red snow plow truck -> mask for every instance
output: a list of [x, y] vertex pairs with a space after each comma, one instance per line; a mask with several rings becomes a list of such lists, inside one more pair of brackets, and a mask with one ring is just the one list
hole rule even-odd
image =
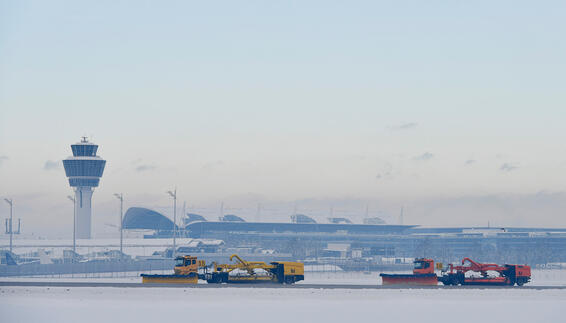
[[502, 265], [475, 262], [469, 258], [464, 258], [460, 265], [456, 265], [450, 264], [446, 271], [443, 270], [442, 264], [436, 263], [436, 269], [442, 270], [440, 275], [435, 274], [435, 268], [433, 259], [418, 258], [414, 260], [414, 268], [412, 274], [380, 274], [383, 285], [437, 285], [439, 281], [444, 285], [473, 285], [496, 286], [511, 286], [516, 285], [521, 286], [530, 281], [531, 269], [529, 265], [512, 265], [508, 264]]

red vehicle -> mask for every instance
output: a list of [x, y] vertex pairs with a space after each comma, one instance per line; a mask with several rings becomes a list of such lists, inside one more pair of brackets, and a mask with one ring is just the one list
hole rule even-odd
[[[531, 271], [530, 266], [524, 265], [512, 265], [506, 264], [501, 266], [496, 264], [482, 263], [475, 262], [469, 258], [463, 258], [461, 266], [449, 265], [449, 271], [438, 277], [438, 281], [442, 282], [445, 285], [467, 285], [506, 286], [512, 286], [516, 284], [520, 286], [530, 281]], [[469, 272], [478, 272], [480, 276], [465, 276]], [[496, 273], [498, 276], [490, 276], [488, 272]]]
[[432, 259], [418, 258], [413, 261], [414, 266], [413, 270], [413, 274], [387, 274], [381, 273], [380, 276], [382, 279], [382, 284], [385, 285], [437, 285], [438, 281], [437, 275], [434, 272], [434, 262]]

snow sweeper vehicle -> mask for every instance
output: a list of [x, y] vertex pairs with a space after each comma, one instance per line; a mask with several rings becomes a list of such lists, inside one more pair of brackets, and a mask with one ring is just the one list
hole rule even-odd
[[[439, 281], [444, 285], [472, 285], [495, 286], [511, 286], [516, 285], [521, 286], [530, 281], [531, 277], [531, 268], [527, 265], [516, 265], [510, 264], [500, 265], [488, 263], [479, 263], [474, 261], [469, 258], [464, 258], [460, 265], [449, 264], [448, 268], [444, 269], [442, 263], [435, 263], [432, 259], [418, 258], [414, 260], [414, 268], [412, 274], [380, 274], [383, 285], [437, 285]], [[435, 268], [440, 271], [440, 275], [435, 274]]]
[[234, 254], [230, 256], [230, 261], [237, 260], [232, 264], [217, 264], [214, 262], [209, 266], [203, 268], [204, 272], [198, 276], [209, 283], [267, 283], [293, 284], [298, 281], [304, 280], [304, 264], [299, 262], [278, 261], [268, 264], [264, 262], [256, 262], [246, 261]]
[[256, 283], [269, 283], [292, 284], [298, 281], [304, 280], [304, 264], [299, 262], [279, 261], [269, 263], [245, 261], [239, 255], [234, 254], [230, 256], [230, 261], [236, 260], [236, 262], [231, 264], [218, 264], [214, 262], [207, 266], [204, 260], [197, 260], [197, 257], [188, 255], [176, 257], [175, 261], [174, 274], [166, 275], [155, 275], [141, 274], [143, 283], [152, 283], [197, 284], [199, 279], [204, 280], [210, 284], [233, 283], [241, 283], [245, 284]]

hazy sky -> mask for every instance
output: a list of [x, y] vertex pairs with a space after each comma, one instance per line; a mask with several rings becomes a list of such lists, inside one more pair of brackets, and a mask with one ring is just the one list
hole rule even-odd
[[[363, 212], [368, 201], [375, 212], [396, 213], [402, 204], [408, 205], [406, 220], [431, 225], [483, 225], [492, 218], [500, 225], [566, 225], [566, 36], [566, 1], [371, 1], [363, 2], [295, 1], [210, 2], [164, 1], [0, 1], [0, 6], [0, 196], [13, 196], [21, 216], [35, 233], [67, 219], [71, 204], [64, 197], [71, 192], [59, 161], [72, 154], [69, 146], [85, 134], [100, 146], [99, 155], [107, 160], [106, 171], [94, 196], [96, 228], [114, 217], [117, 204], [111, 193], [124, 192], [130, 205], [164, 207], [170, 203], [164, 192], [177, 185], [180, 198], [195, 206], [214, 207], [223, 199], [253, 209], [257, 200], [270, 204], [316, 199], [317, 208], [341, 207], [345, 213]], [[0, 214], [4, 218], [8, 211], [4, 202]]]

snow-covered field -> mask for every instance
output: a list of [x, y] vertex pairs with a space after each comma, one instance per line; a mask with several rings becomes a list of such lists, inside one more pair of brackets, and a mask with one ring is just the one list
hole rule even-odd
[[[315, 284], [357, 284], [361, 285], [372, 284], [381, 284], [381, 279], [378, 272], [365, 273], [359, 272], [310, 272], [305, 274], [305, 281], [300, 283]], [[527, 285], [546, 286], [566, 286], [566, 270], [542, 270], [534, 269], [531, 274], [531, 282]], [[411, 273], [409, 272], [394, 272], [397, 273]]]
[[[189, 322], [200, 320], [210, 322], [228, 321], [233, 322], [352, 322], [436, 322], [455, 319], [459, 322], [536, 322], [563, 322], [566, 305], [566, 290], [494, 289], [464, 289], [458, 290], [398, 289], [385, 290], [329, 289], [226, 288], [218, 289], [169, 288], [52, 287], [0, 287], [0, 304], [1, 322], [168, 322], [178, 321]], [[375, 285], [381, 282], [377, 273], [339, 272], [309, 272], [303, 284], [346, 284]], [[39, 281], [140, 282], [140, 278], [131, 273], [115, 273], [113, 277], [86, 277], [78, 275], [71, 277], [36, 277], [2, 278], [1, 281]], [[533, 286], [566, 285], [566, 270], [533, 270]]]
[[[0, 281], [44, 281], [77, 282], [114, 282], [139, 283], [141, 280], [138, 272], [126, 272], [124, 273], [108, 273], [80, 274], [57, 276], [27, 277], [1, 277]], [[348, 272], [339, 271], [335, 272], [306, 272], [304, 281], [299, 282], [298, 284], [342, 284], [365, 285], [374, 285], [381, 284], [381, 280], [377, 272], [366, 273], [360, 272]], [[566, 270], [538, 270], [532, 270], [532, 281], [526, 286], [566, 286]], [[173, 270], [156, 270], [158, 271], [146, 272], [153, 274], [170, 274]]]
[[224, 322], [434, 322], [450, 320], [461, 322], [563, 322], [566, 303], [566, 290], [531, 290], [519, 289], [489, 290], [357, 290], [224, 288], [220, 289], [142, 288], [93, 288], [1, 287], [0, 292], [0, 311], [3, 322]]

